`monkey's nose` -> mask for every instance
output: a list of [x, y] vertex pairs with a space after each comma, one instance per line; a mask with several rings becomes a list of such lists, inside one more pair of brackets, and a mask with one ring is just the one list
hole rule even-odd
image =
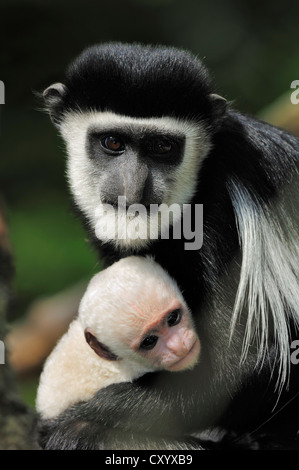
[[167, 341], [167, 346], [171, 353], [175, 354], [178, 357], [183, 357], [186, 353], [188, 351], [188, 347], [183, 339], [175, 335]]

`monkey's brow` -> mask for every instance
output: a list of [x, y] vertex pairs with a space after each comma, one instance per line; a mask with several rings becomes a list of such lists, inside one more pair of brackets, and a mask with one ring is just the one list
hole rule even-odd
[[173, 311], [177, 309], [182, 309], [180, 310], [184, 311], [184, 308], [182, 304], [176, 299], [157, 320], [152, 323], [152, 327], [148, 325], [145, 329], [132, 344], [132, 348], [138, 349], [138, 348], [141, 343], [147, 336], [154, 335], [159, 332], [159, 326], [164, 322], [165, 322], [169, 314]]
[[[154, 323], [153, 328], [149, 328], [145, 337], [159, 332], [159, 326], [167, 321], [169, 314], [176, 310], [182, 310], [182, 306], [180, 305], [176, 308], [172, 308], [168, 309], [164, 315], [161, 315], [160, 319], [156, 322]], [[155, 326], [156, 325], [158, 326]]]
[[136, 123], [125, 124], [111, 123], [105, 123], [101, 124], [92, 124], [88, 129], [88, 133], [99, 133], [99, 134], [112, 132], [121, 135], [126, 135], [138, 137], [166, 137], [179, 141], [183, 141], [185, 139], [185, 135], [183, 132], [176, 130], [171, 131], [171, 130], [163, 128], [163, 126], [153, 125], [148, 125]]

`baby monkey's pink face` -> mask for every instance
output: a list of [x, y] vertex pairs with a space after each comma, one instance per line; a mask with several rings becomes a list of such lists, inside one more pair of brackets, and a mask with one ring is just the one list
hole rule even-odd
[[174, 299], [165, 310], [156, 315], [155, 320], [145, 324], [143, 330], [130, 346], [137, 353], [144, 357], [152, 363], [155, 368], [165, 369], [171, 371], [179, 371], [193, 367], [198, 360], [200, 348], [200, 343], [192, 323], [189, 312], [185, 308], [178, 299]]
[[[200, 342], [194, 328], [192, 317], [186, 304], [174, 281], [165, 277], [164, 273], [150, 271], [140, 274], [146, 274], [145, 281], [142, 285], [142, 295], [136, 295], [136, 292], [121, 292], [122, 296], [114, 299], [119, 307], [117, 314], [109, 314], [109, 303], [107, 309], [107, 316], [101, 310], [98, 316], [92, 310], [93, 305], [88, 306], [93, 322], [85, 328], [85, 338], [90, 347], [103, 359], [113, 361], [122, 361], [123, 367], [128, 367], [135, 370], [137, 377], [144, 373], [157, 370], [179, 371], [192, 368], [197, 362], [200, 351]], [[113, 283], [112, 288], [106, 293], [109, 298], [113, 295]], [[99, 299], [95, 306], [102, 305]]]

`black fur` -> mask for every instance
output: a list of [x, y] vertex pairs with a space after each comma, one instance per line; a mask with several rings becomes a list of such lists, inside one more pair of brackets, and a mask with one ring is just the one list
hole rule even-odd
[[[138, 117], [169, 116], [197, 116], [199, 111], [206, 116], [211, 108], [207, 98], [210, 91], [210, 85], [207, 72], [200, 62], [195, 62], [189, 53], [172, 49], [164, 49], [148, 46], [116, 44], [112, 43], [92, 47], [80, 55], [68, 69], [66, 76], [65, 84], [68, 90], [64, 98], [65, 109], [74, 109], [76, 105], [83, 110], [93, 109], [100, 110], [113, 110], [117, 113]], [[171, 76], [175, 77], [175, 84], [170, 89], [168, 80]]]
[[[203, 120], [211, 131], [213, 147], [197, 176], [198, 186], [191, 204], [200, 203], [204, 205], [204, 240], [202, 249], [197, 252], [183, 250], [185, 240], [154, 240], [148, 249], [141, 250], [138, 254], [152, 253], [157, 261], [176, 279], [194, 316], [202, 347], [200, 362], [194, 370], [175, 374], [164, 372], [146, 375], [134, 383], [112, 385], [101, 391], [88, 402], [72, 406], [55, 420], [40, 422], [41, 443], [46, 449], [153, 448], [185, 449], [204, 448], [296, 448], [298, 398], [294, 399], [298, 370], [292, 367], [289, 390], [284, 389], [276, 408], [278, 413], [274, 418], [273, 409], [278, 399], [276, 384], [278, 366], [273, 346], [263, 364], [257, 365], [256, 344], [251, 345], [245, 364], [239, 366], [245, 327], [246, 312], [242, 315], [229, 348], [230, 323], [240, 272], [241, 255], [234, 211], [231, 198], [235, 185], [245, 188], [259, 206], [264, 207], [280, 196], [281, 192], [297, 172], [299, 144], [297, 139], [281, 130], [230, 109], [218, 121], [219, 105], [211, 99], [212, 85], [203, 64], [188, 53], [172, 49], [135, 45], [108, 44], [94, 47], [84, 52], [68, 70], [65, 82], [66, 88], [53, 107], [45, 98], [55, 122], [61, 122], [65, 111], [93, 109], [140, 117], [167, 116]], [[85, 221], [92, 243], [106, 259], [108, 264], [131, 253], [102, 243], [93, 235], [94, 229]], [[228, 432], [213, 441], [204, 440], [198, 432], [220, 426]], [[294, 339], [297, 333], [291, 318], [289, 322]], [[269, 343], [274, 340], [269, 329]]]

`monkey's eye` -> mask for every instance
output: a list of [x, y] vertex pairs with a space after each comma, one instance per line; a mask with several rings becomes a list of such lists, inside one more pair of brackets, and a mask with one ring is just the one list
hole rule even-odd
[[161, 155], [169, 153], [172, 149], [172, 145], [170, 141], [166, 139], [158, 139], [160, 140], [156, 140], [153, 144], [153, 150], [155, 154], [161, 154]]
[[124, 150], [125, 148], [125, 146], [121, 140], [115, 136], [114, 136], [110, 135], [112, 136], [107, 136], [102, 139], [101, 142], [101, 143], [104, 148], [114, 152], [120, 152]]
[[167, 323], [169, 327], [171, 327], [176, 325], [179, 323], [180, 323], [182, 317], [182, 313], [180, 309], [176, 309], [169, 314], [167, 318]]
[[156, 345], [158, 341], [158, 337], [154, 335], [149, 335], [151, 336], [147, 336], [141, 343], [139, 348], [145, 350], [149, 350], [153, 349]]

